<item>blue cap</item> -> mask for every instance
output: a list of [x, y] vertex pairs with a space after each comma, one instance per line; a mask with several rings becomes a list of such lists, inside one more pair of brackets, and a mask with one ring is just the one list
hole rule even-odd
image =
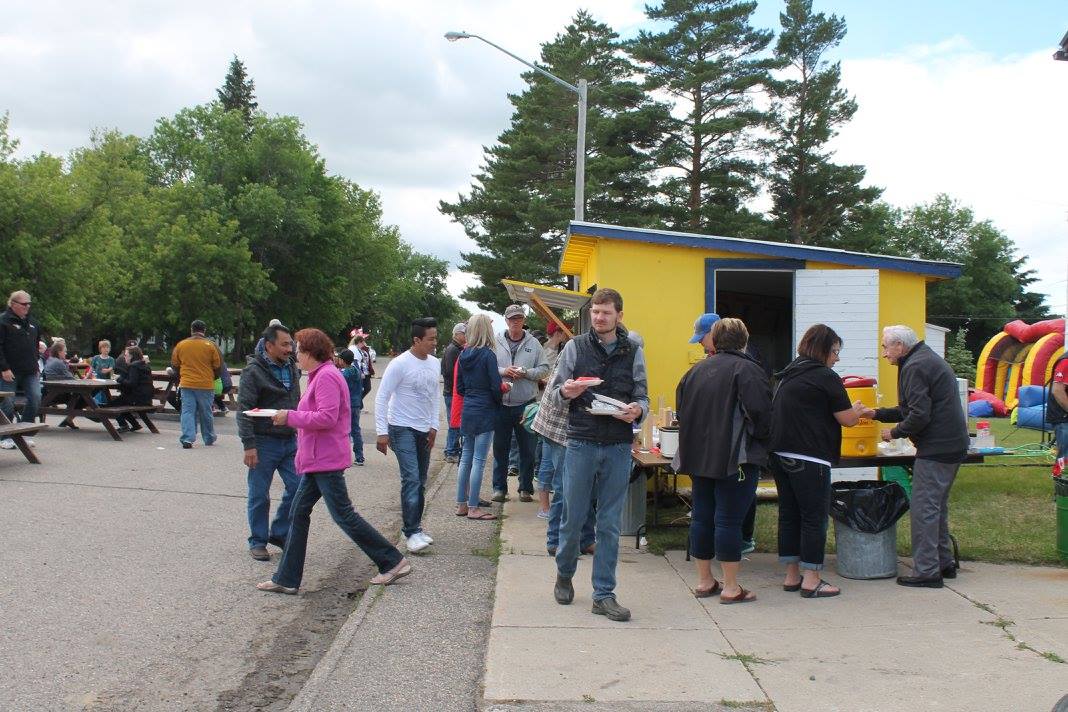
[[704, 313], [695, 321], [694, 328], [694, 334], [688, 343], [692, 344], [699, 343], [711, 330], [714, 324], [721, 319], [717, 313]]

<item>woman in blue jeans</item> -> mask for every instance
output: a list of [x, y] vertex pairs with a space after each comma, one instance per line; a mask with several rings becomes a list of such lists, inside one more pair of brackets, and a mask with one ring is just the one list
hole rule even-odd
[[509, 384], [502, 384], [494, 349], [495, 339], [490, 318], [484, 314], [477, 314], [468, 321], [466, 346], [458, 358], [456, 387], [454, 392], [463, 398], [460, 422], [460, 428], [463, 444], [458, 470], [456, 514], [474, 520], [488, 521], [498, 518], [493, 513], [482, 510], [479, 505], [479, 497], [485, 466], [493, 440], [502, 402], [502, 392]]
[[[679, 424], [679, 471], [691, 475], [693, 508], [690, 532], [690, 552], [695, 562], [699, 580], [693, 594], [700, 599], [720, 594], [720, 604], [746, 603], [756, 600], [756, 596], [738, 583], [742, 544], [742, 524], [755, 497], [760, 467], [766, 463], [771, 416], [771, 394], [768, 379], [763, 369], [745, 350], [749, 333], [741, 320], [727, 317], [715, 323], [710, 334], [716, 353], [694, 365], [680, 381], [676, 395]], [[711, 558], [719, 558], [723, 574], [722, 584], [714, 578], [711, 569]]]
[[837, 597], [841, 590], [821, 579], [831, 495], [830, 468], [838, 462], [841, 446], [841, 426], [855, 426], [860, 418], [850, 402], [841, 379], [831, 368], [838, 362], [843, 341], [834, 330], [824, 324], [815, 324], [807, 330], [798, 344], [798, 357], [777, 375], [780, 380], [773, 404], [773, 427], [771, 469], [776, 482], [779, 505], [778, 538], [779, 561], [787, 565], [783, 589], [789, 592], [799, 591], [803, 598]]
[[344, 478], [344, 470], [352, 464], [349, 434], [351, 412], [348, 386], [333, 362], [333, 343], [325, 333], [317, 329], [303, 329], [295, 334], [297, 363], [308, 376], [308, 386], [295, 411], [280, 410], [273, 417], [275, 425], [294, 427], [297, 431], [297, 451], [294, 463], [301, 479], [292, 503], [292, 521], [278, 568], [272, 579], [256, 584], [259, 590], [296, 595], [302, 579], [312, 510], [319, 499], [323, 498], [333, 520], [377, 566], [380, 573], [371, 579], [371, 584], [388, 585], [411, 572], [411, 566], [396, 548], [354, 510]]

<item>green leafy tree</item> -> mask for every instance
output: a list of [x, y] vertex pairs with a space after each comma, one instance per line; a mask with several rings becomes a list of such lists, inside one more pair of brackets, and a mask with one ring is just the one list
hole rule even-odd
[[745, 202], [757, 194], [763, 170], [756, 131], [765, 127], [770, 117], [753, 99], [770, 80], [769, 72], [777, 63], [764, 52], [774, 36], [771, 31], [755, 29], [749, 22], [758, 3], [733, 0], [664, 0], [660, 4], [646, 6], [646, 15], [663, 30], [641, 30], [627, 48], [644, 73], [646, 89], [668, 94], [677, 104], [654, 155], [657, 166], [669, 174], [659, 185], [669, 210], [669, 223], [676, 228], [735, 236], [764, 236], [764, 219], [745, 208]]
[[218, 99], [225, 111], [238, 111], [244, 119], [246, 126], [252, 128], [251, 117], [259, 105], [255, 100], [254, 81], [248, 76], [244, 65], [235, 55], [231, 62], [223, 86], [216, 91]]
[[866, 170], [860, 165], [836, 165], [826, 144], [837, 134], [838, 127], [850, 120], [856, 111], [857, 105], [840, 85], [840, 64], [828, 62], [825, 55], [840, 44], [846, 33], [845, 21], [838, 16], [812, 12], [812, 0], [788, 0], [785, 11], [779, 15], [782, 28], [774, 52], [783, 70], [783, 77], [770, 82], [768, 86], [773, 102], [772, 138], [769, 143], [774, 156], [770, 187], [774, 202], [772, 212], [774, 224], [783, 240], [793, 243], [825, 246], [834, 244], [836, 235], [846, 227], [852, 212], [867, 206], [879, 197], [881, 189], [861, 186]]
[[[573, 217], [577, 116], [575, 95], [534, 71], [523, 74], [529, 88], [521, 94], [509, 96], [514, 109], [510, 126], [486, 152], [486, 162], [467, 195], [460, 195], [455, 202], [441, 201], [440, 210], [460, 224], [479, 249], [462, 255], [461, 269], [476, 275], [481, 282], [461, 295], [485, 309], [502, 310], [509, 300], [500, 283], [502, 277], [549, 284], [563, 284], [557, 269], [568, 221]], [[541, 64], [550, 72], [572, 83], [583, 77], [590, 83], [586, 144], [586, 220], [651, 227], [662, 223], [649, 179], [655, 167], [649, 156], [667, 114], [665, 107], [652, 101], [631, 78], [635, 69], [621, 52], [617, 34], [581, 10], [564, 31], [542, 47]]]
[[957, 377], [967, 379], [970, 385], [974, 385], [976, 373], [976, 360], [966, 343], [968, 328], [961, 328], [955, 332], [951, 341], [947, 344], [945, 357]]
[[958, 262], [964, 266], [959, 279], [942, 281], [929, 285], [927, 292], [928, 321], [955, 331], [967, 327], [966, 344], [974, 353], [1006, 323], [1017, 317], [1016, 304], [1041, 304], [1041, 295], [1027, 292], [1020, 278], [1022, 262], [1014, 256], [1015, 247], [1012, 241], [988, 220], [977, 221], [973, 211], [941, 193], [930, 203], [915, 206], [904, 213], [902, 221], [896, 232], [888, 236], [892, 252], [920, 258]]

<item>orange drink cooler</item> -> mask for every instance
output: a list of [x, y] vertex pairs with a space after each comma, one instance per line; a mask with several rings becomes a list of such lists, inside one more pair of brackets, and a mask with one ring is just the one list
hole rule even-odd
[[[868, 419], [862, 419], [855, 427], [842, 427], [842, 439], [841, 456], [846, 457], [865, 457], [877, 455], [877, 444], [879, 436], [879, 424], [875, 421]], [[858, 401], [871, 408], [876, 408], [876, 379], [872, 377], [844, 376], [842, 380], [851, 403]]]

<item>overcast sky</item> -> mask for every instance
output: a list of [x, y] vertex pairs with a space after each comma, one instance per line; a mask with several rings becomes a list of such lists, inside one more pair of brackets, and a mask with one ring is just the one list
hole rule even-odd
[[[437, 202], [467, 190], [487, 145], [508, 125], [511, 109], [506, 94], [522, 91], [521, 65], [474, 39], [450, 44], [441, 37], [449, 29], [478, 33], [531, 60], [582, 6], [627, 37], [644, 25], [643, 2], [616, 0], [522, 2], [518, 0], [214, 2], [73, 2], [5, 0], [0, 37], [0, 111], [7, 110], [23, 156], [43, 151], [62, 155], [85, 143], [95, 127], [147, 136], [157, 119], [213, 98], [234, 53], [242, 59], [255, 82], [259, 107], [272, 114], [297, 115], [332, 171], [382, 193], [386, 221], [397, 224], [410, 244], [453, 263], [450, 287], [457, 294], [471, 278], [455, 270], [461, 252], [473, 247], [459, 227], [437, 212]], [[816, 9], [844, 15], [850, 32], [840, 51], [844, 83], [861, 108], [835, 143], [839, 161], [866, 165], [870, 183], [886, 188], [885, 199], [903, 207], [948, 192], [1006, 232], [1042, 279], [1034, 288], [1048, 294], [1053, 311], [1064, 313], [1068, 273], [1068, 199], [1060, 180], [1066, 157], [1064, 121], [1068, 113], [1068, 62], [1053, 62], [1050, 56], [1068, 27], [1068, 12], [1051, 0], [1031, 0], [1025, 5], [997, 1], [816, 0]], [[756, 24], [775, 28], [782, 1], [760, 3]]]

